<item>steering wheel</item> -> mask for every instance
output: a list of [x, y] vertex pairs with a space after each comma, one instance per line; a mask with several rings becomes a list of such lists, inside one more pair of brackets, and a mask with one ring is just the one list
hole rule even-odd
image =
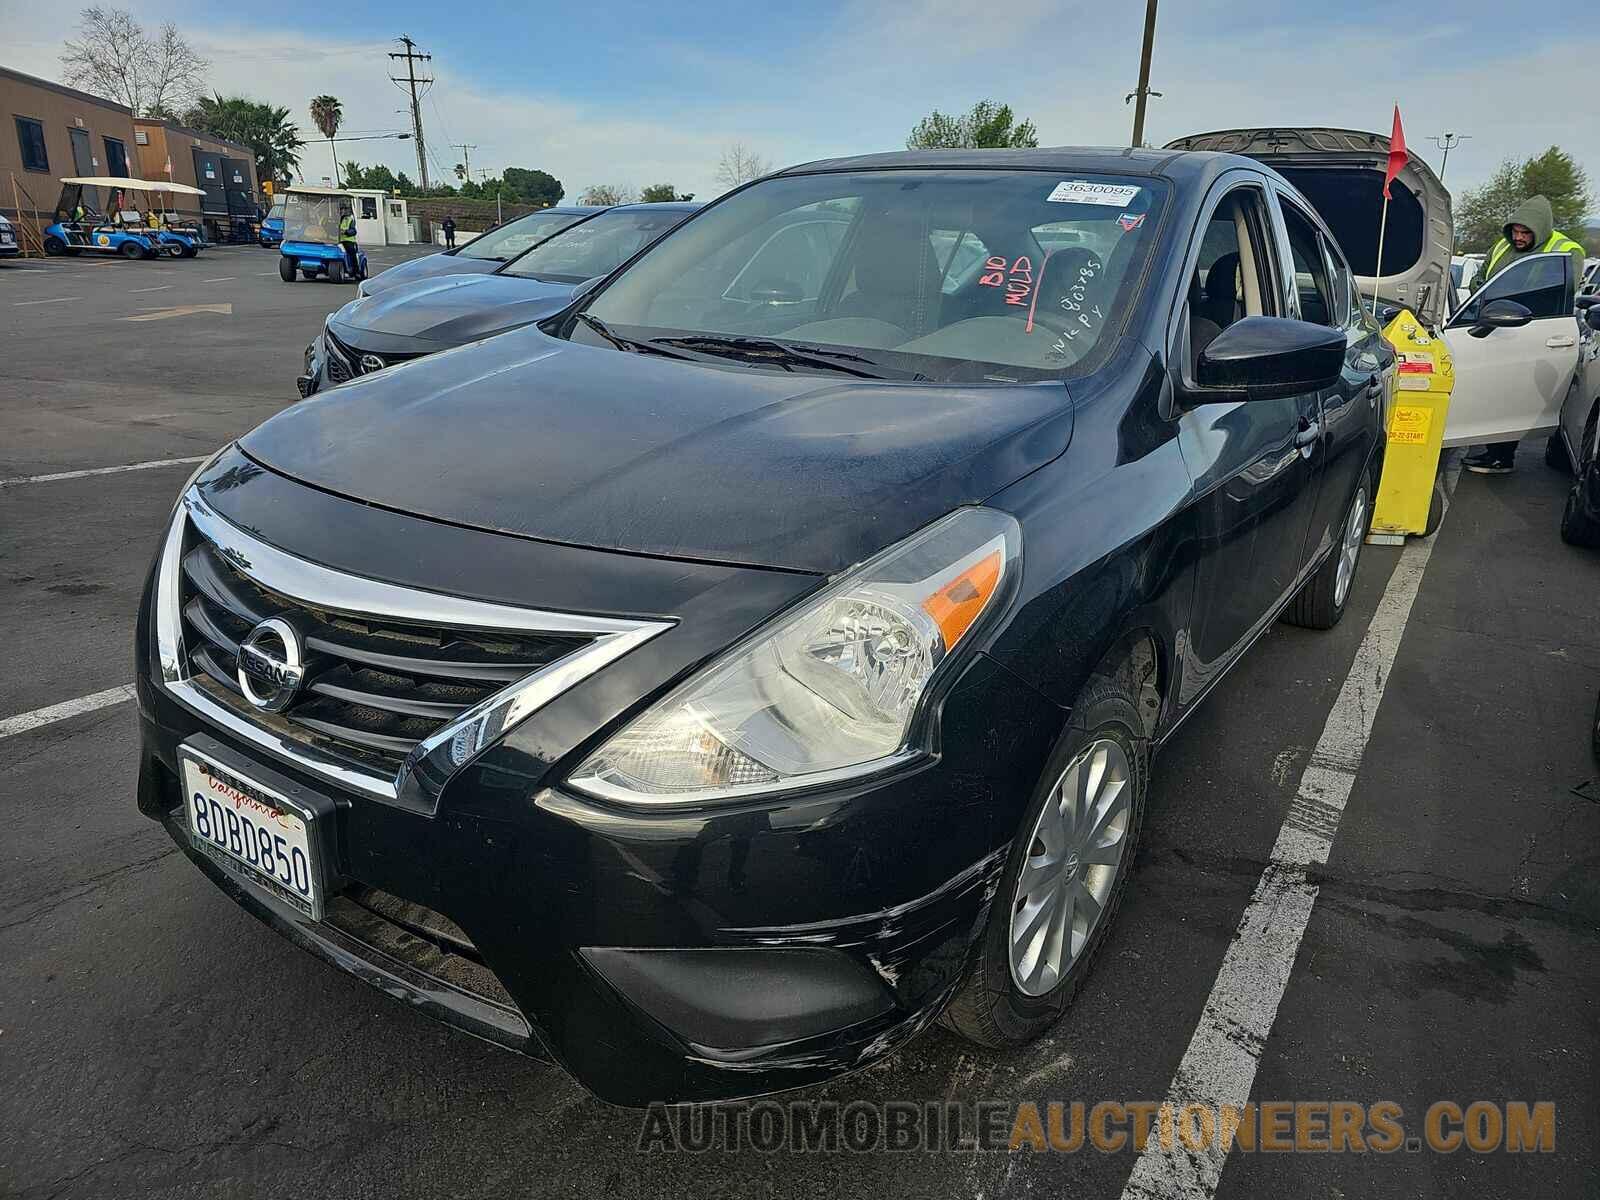
[[[1072, 327], [1097, 328], [1104, 318], [1103, 289], [1104, 263], [1094, 252], [1083, 248], [1075, 247], [1053, 253], [1048, 259], [1034, 309], [1034, 322], [1058, 331]], [[1093, 310], [1099, 304], [1103, 316], [1095, 317]], [[1093, 326], [1084, 326], [1083, 320], [1094, 322]]]

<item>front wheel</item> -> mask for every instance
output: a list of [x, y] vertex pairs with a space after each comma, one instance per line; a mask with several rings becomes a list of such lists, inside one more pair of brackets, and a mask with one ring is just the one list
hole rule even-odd
[[1073, 706], [1073, 718], [1050, 757], [1015, 837], [975, 958], [941, 1020], [965, 1038], [985, 1047], [1015, 1047], [1040, 1037], [1057, 1023], [1080, 989], [1111, 925], [1130, 871], [1143, 816], [1148, 782], [1149, 744], [1137, 703], [1122, 682], [1096, 677]]
[[145, 257], [147, 253], [144, 248], [137, 243], [132, 241], [128, 241], [123, 243], [119, 250], [122, 256], [128, 259], [137, 259]]
[[66, 254], [68, 247], [64, 240], [54, 235], [49, 235], [44, 240], [44, 251], [49, 256], [61, 256]]
[[193, 246], [183, 246], [180, 250], [180, 256], [184, 258], [195, 258], [198, 254], [198, 249]]
[[1283, 619], [1293, 625], [1316, 629], [1329, 629], [1338, 624], [1344, 613], [1372, 516], [1370, 475], [1363, 475], [1341, 524], [1337, 541], [1324, 563], [1304, 586], [1285, 611]]
[[279, 266], [280, 278], [286, 282], [296, 282], [296, 266], [293, 260], [287, 257], [280, 257]]

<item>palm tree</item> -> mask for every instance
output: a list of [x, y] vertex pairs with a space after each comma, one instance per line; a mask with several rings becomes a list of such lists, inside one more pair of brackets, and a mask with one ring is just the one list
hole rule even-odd
[[333, 160], [335, 187], [339, 186], [339, 167], [334, 143], [334, 139], [342, 119], [342, 105], [338, 99], [329, 95], [321, 95], [312, 100], [310, 106], [310, 114], [314, 123], [324, 136], [328, 139]]

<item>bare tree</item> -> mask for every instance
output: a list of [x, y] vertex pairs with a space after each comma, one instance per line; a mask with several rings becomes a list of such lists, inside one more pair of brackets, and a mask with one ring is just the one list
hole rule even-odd
[[147, 30], [126, 10], [93, 6], [80, 11], [78, 38], [65, 40], [60, 60], [66, 82], [125, 105], [139, 115], [171, 113], [183, 109], [204, 87], [209, 64], [183, 37], [173, 23], [165, 23], [153, 32]]
[[734, 143], [724, 150], [715, 173], [716, 182], [729, 189], [767, 174], [771, 169], [770, 163], [741, 143]]
[[633, 199], [632, 189], [625, 185], [611, 184], [592, 184], [579, 197], [578, 204], [585, 206], [607, 206], [631, 203]]

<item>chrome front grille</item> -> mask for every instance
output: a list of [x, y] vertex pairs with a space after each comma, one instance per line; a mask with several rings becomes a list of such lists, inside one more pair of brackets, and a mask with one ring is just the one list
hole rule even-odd
[[288, 620], [300, 634], [307, 655], [306, 677], [297, 700], [273, 718], [285, 723], [289, 732], [360, 763], [394, 773], [417, 743], [501, 689], [589, 644], [593, 638], [526, 633], [480, 632], [399, 623], [337, 613], [288, 598], [262, 587], [201, 538], [184, 553], [181, 599], [190, 674], [214, 690], [219, 700], [253, 716], [238, 679], [238, 647], [256, 625], [272, 616]]
[[329, 379], [333, 384], [343, 383], [361, 375], [374, 373], [396, 364], [422, 356], [414, 353], [388, 353], [380, 355], [357, 348], [334, 335], [330, 329], [325, 329], [324, 338], [327, 351]]
[[[366, 794], [428, 808], [449, 777], [516, 724], [605, 665], [668, 628], [667, 623], [554, 612], [454, 597], [346, 574], [293, 556], [249, 534], [212, 511], [195, 487], [182, 499], [163, 548], [156, 595], [156, 634], [163, 685], [188, 707], [280, 758]], [[302, 675], [273, 709], [247, 693], [239, 674], [240, 649], [263, 624], [291, 628]]]

